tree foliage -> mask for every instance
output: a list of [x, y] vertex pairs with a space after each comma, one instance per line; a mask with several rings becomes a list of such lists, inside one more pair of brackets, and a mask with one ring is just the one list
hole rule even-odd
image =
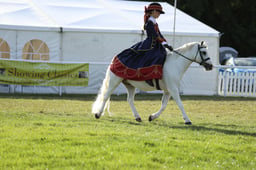
[[[177, 0], [177, 8], [196, 18], [201, 21], [217, 30], [223, 34], [220, 39], [220, 46], [230, 46], [234, 48], [239, 51], [239, 56], [256, 56], [256, 1], [254, 0], [200, 0]], [[175, 0], [167, 0], [168, 3], [173, 5]]]

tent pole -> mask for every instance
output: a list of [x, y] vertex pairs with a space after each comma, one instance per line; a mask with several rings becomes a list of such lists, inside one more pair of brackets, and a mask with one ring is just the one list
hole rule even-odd
[[177, 0], [175, 0], [174, 5], [174, 19], [173, 23], [174, 21], [173, 28], [173, 48], [175, 48], [175, 34], [176, 20], [176, 10], [177, 4]]
[[60, 57], [61, 58], [59, 58], [62, 63], [63, 59], [63, 27], [60, 27], [60, 32], [59, 30], [60, 36], [60, 47], [59, 48], [60, 52], [59, 50], [60, 54], [59, 53]]
[[[59, 46], [60, 50], [60, 55], [59, 53], [60, 57], [60, 61], [62, 64], [63, 60], [63, 35], [64, 37], [63, 32], [63, 27], [60, 27], [60, 32], [59, 30], [60, 36], [60, 48]], [[63, 87], [59, 86], [59, 96], [63, 95], [62, 94], [62, 88]]]

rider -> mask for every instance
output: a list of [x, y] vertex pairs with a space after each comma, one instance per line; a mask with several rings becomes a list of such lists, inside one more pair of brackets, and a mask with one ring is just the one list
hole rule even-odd
[[147, 33], [147, 38], [144, 40], [123, 51], [114, 57], [110, 66], [110, 70], [118, 76], [127, 79], [131, 80], [142, 81], [154, 79], [162, 79], [162, 70], [166, 55], [166, 51], [165, 48], [167, 48], [171, 51], [174, 49], [168, 44], [166, 40], [161, 33], [158, 27], [156, 20], [160, 15], [160, 14], [164, 14], [162, 7], [159, 3], [152, 3], [145, 7], [144, 22], [144, 28]]

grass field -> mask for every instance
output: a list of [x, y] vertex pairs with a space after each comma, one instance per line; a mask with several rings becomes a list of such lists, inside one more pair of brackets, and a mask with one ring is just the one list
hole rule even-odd
[[125, 96], [112, 96], [111, 107], [112, 117], [107, 113], [97, 121], [91, 113], [91, 106], [95, 97], [91, 95], [63, 96], [41, 96], [25, 95], [11, 96], [1, 94], [0, 99], [0, 169], [101, 169], [130, 169], [198, 169], [230, 169], [234, 170], [246, 169], [251, 170], [256, 168], [256, 100], [252, 98], [237, 98], [186, 96], [182, 97], [183, 103], [189, 117], [193, 123], [192, 127], [184, 125], [180, 111], [172, 99], [166, 109], [160, 117], [152, 122], [148, 122], [148, 116], [159, 109], [161, 95], [139, 95], [135, 97], [135, 104], [143, 120], [140, 124], [135, 121]]

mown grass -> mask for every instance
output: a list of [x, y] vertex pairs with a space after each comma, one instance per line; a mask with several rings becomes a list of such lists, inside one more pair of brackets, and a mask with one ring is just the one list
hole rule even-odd
[[256, 165], [256, 117], [255, 98], [235, 98], [188, 96], [181, 97], [188, 115], [193, 123], [192, 127], [184, 125], [181, 114], [174, 101], [170, 100], [167, 108], [160, 117], [152, 122], [148, 122], [148, 116], [159, 109], [161, 95], [137, 95], [135, 104], [143, 120], [142, 124], [135, 122], [125, 96], [112, 96], [111, 107], [112, 116], [106, 114], [97, 121], [91, 113], [91, 106], [95, 97], [94, 95], [85, 95], [61, 96], [47, 95], [43, 96], [27, 95], [12, 96], [8, 95], [0, 95], [0, 169], [7, 169], [123, 169], [226, 169], [255, 169]]

